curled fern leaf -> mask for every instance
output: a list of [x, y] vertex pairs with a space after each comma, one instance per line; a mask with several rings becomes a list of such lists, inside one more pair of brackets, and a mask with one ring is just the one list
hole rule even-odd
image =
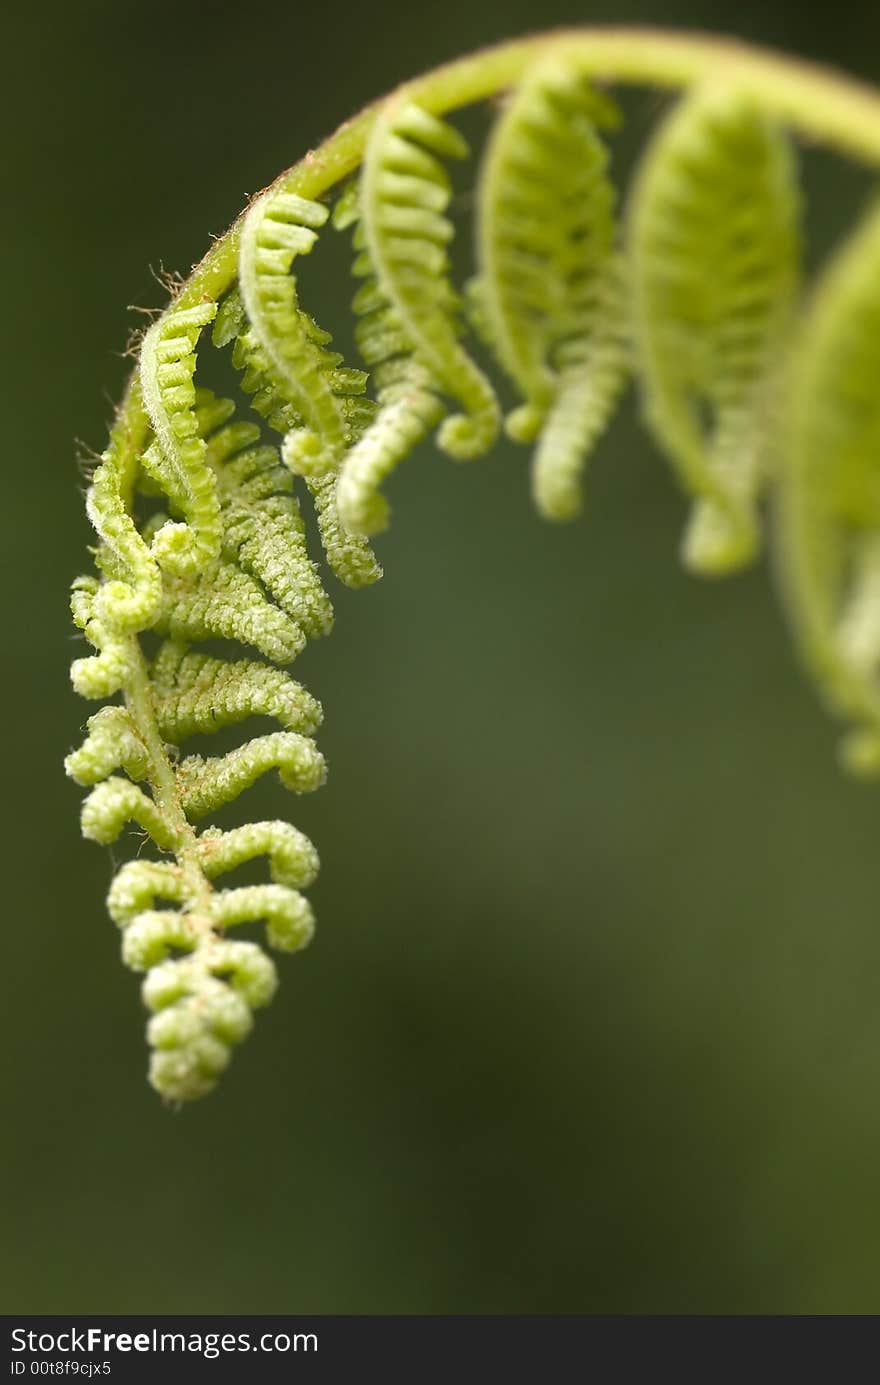
[[[761, 489], [777, 487], [783, 576], [794, 628], [830, 704], [854, 724], [844, 758], [859, 771], [880, 773], [880, 212], [874, 210], [824, 275], [809, 311], [797, 322], [798, 196], [787, 128], [880, 165], [880, 98], [811, 68], [695, 36], [614, 30], [523, 39], [422, 77], [365, 112], [254, 200], [237, 225], [217, 242], [151, 329], [86, 496], [97, 538], [94, 573], [75, 580], [70, 610], [88, 649], [72, 663], [72, 684], [87, 699], [116, 699], [88, 717], [83, 744], [66, 756], [67, 774], [85, 789], [82, 834], [107, 847], [133, 829], [138, 857], [119, 866], [107, 899], [126, 965], [143, 975], [152, 1086], [172, 1103], [207, 1094], [277, 987], [276, 968], [260, 944], [227, 936], [239, 925], [263, 924], [267, 947], [286, 953], [305, 946], [315, 930], [307, 891], [318, 871], [317, 851], [299, 830], [279, 818], [222, 828], [210, 819], [269, 771], [294, 794], [318, 788], [326, 767], [314, 739], [322, 708], [284, 666], [333, 623], [330, 602], [310, 554], [297, 487], [310, 491], [328, 566], [349, 587], [366, 586], [382, 574], [366, 538], [387, 522], [383, 483], [420, 442], [436, 431], [440, 448], [461, 459], [486, 452], [498, 432], [501, 406], [466, 343], [473, 329], [521, 399], [506, 421], [509, 434], [535, 445], [531, 487], [539, 511], [556, 520], [578, 512], [581, 472], [631, 370], [642, 378], [648, 421], [695, 501], [684, 545], [686, 563], [701, 574], [732, 571], [756, 552]], [[686, 89], [638, 170], [625, 245], [617, 244], [615, 191], [600, 130], [613, 122], [613, 108], [595, 87], [620, 79]], [[333, 202], [335, 226], [353, 232], [355, 341], [367, 370], [350, 368], [300, 302], [300, 278]], [[474, 100], [495, 99], [499, 113], [476, 184], [478, 263], [465, 309], [451, 282], [450, 163], [469, 152], [447, 115]], [[203, 389], [196, 358], [229, 345], [242, 397], [225, 400]], [[186, 744], [219, 731], [227, 738], [219, 755]], [[262, 862], [269, 881], [227, 879]], [[263, 424], [281, 437], [278, 448], [265, 443]]]
[[109, 585], [91, 577], [80, 577], [74, 582], [70, 600], [71, 613], [75, 624], [98, 653], [75, 660], [71, 666], [71, 681], [75, 691], [85, 698], [102, 698], [114, 695], [130, 680], [136, 660], [131, 638], [125, 628], [131, 609], [127, 595], [122, 596], [123, 612], [118, 622], [114, 620], [112, 608], [106, 611], [106, 592]]
[[149, 761], [148, 752], [128, 712], [121, 706], [105, 706], [88, 720], [88, 737], [79, 749], [65, 759], [65, 770], [80, 785], [98, 784], [118, 768], [123, 768], [132, 780], [143, 779], [147, 773]]
[[480, 185], [478, 311], [483, 331], [527, 402], [506, 420], [509, 433], [520, 440], [531, 441], [543, 430], [532, 473], [537, 508], [548, 518], [571, 519], [580, 509], [579, 477], [586, 455], [603, 429], [619, 393], [625, 372], [623, 276], [614, 258], [614, 188], [607, 174], [607, 152], [595, 126], [616, 122], [616, 110], [576, 71], [557, 59], [526, 76], [493, 131]]
[[769, 404], [797, 280], [797, 189], [788, 140], [746, 92], [712, 85], [684, 99], [655, 138], [640, 170], [631, 213], [631, 243], [636, 339], [644, 381], [648, 420], [697, 502], [683, 543], [687, 566], [704, 575], [723, 574], [751, 561], [759, 542], [755, 503], [765, 478]]
[[155, 558], [137, 528], [126, 505], [126, 499], [120, 488], [120, 479], [114, 468], [112, 450], [108, 452], [95, 472], [87, 497], [87, 513], [103, 543], [98, 555], [100, 567], [110, 580], [98, 596], [98, 602], [90, 615], [99, 618], [109, 612], [117, 630], [135, 632], [150, 627], [161, 601], [161, 577]]
[[875, 209], [827, 268], [801, 330], [790, 382], [780, 510], [783, 529], [783, 570], [789, 606], [802, 647], [834, 709], [862, 725], [844, 745], [844, 758], [853, 771], [880, 773], [880, 398], [877, 344], [880, 339], [880, 209]]
[[[172, 850], [174, 837], [163, 817], [158, 803], [128, 779], [114, 775], [97, 784], [84, 802], [81, 817], [82, 832], [85, 837], [102, 845], [108, 845], [116, 841], [129, 822], [136, 823], [162, 850]], [[67, 758], [68, 772], [73, 777], [78, 762], [74, 755]], [[84, 748], [84, 755], [89, 756], [88, 742]]]
[[321, 706], [304, 688], [281, 669], [252, 660], [227, 661], [189, 650], [185, 644], [166, 640], [151, 669], [157, 723], [165, 740], [176, 744], [195, 734], [206, 734], [253, 716], [266, 716], [276, 719], [284, 729], [311, 733], [321, 724]]
[[166, 902], [182, 903], [185, 891], [182, 869], [177, 865], [165, 862], [145, 861], [130, 861], [122, 866], [115, 877], [108, 895], [108, 912], [118, 926], [123, 927], [130, 923], [139, 915], [154, 910], [156, 901], [160, 899]]
[[[132, 668], [132, 635], [151, 626], [162, 604], [161, 574], [154, 556], [132, 517], [131, 509], [137, 463], [128, 445], [128, 428], [117, 423], [87, 492], [86, 511], [102, 542], [95, 555], [103, 580], [87, 576], [75, 580], [70, 599], [74, 622], [98, 653], [75, 661], [70, 671], [74, 689], [84, 697], [97, 698], [113, 695], [124, 686]], [[138, 422], [145, 422], [138, 402]]]
[[324, 761], [309, 738], [290, 732], [279, 732], [253, 739], [222, 757], [190, 756], [179, 765], [177, 776], [179, 789], [184, 807], [191, 818], [198, 819], [238, 797], [241, 792], [269, 770], [277, 768], [283, 785], [297, 792], [305, 792], [319, 787], [324, 781]]
[[[252, 405], [275, 431], [284, 434], [283, 457], [291, 471], [303, 474], [314, 503], [322, 545], [330, 568], [343, 584], [355, 588], [370, 585], [381, 576], [381, 569], [364, 537], [349, 531], [338, 513], [334, 451], [323, 446], [315, 433], [303, 427], [303, 420], [281, 386], [277, 385], [268, 356], [247, 324], [247, 318], [239, 295], [234, 290], [226, 299], [218, 317], [217, 346], [234, 342], [233, 362], [242, 372], [242, 388], [251, 398]], [[373, 417], [373, 409], [360, 395], [367, 377], [357, 372], [358, 391], [346, 396], [350, 406], [345, 419], [340, 446], [350, 444]], [[303, 331], [322, 348], [328, 340], [303, 313], [299, 315]], [[325, 381], [331, 385], [340, 357], [334, 356], [324, 362]]]
[[269, 857], [272, 880], [276, 884], [302, 889], [313, 883], [317, 875], [319, 862], [316, 850], [308, 838], [286, 821], [264, 821], [245, 825], [228, 831], [208, 829], [202, 833], [199, 842], [199, 861], [209, 880], [264, 855]]
[[283, 192], [266, 195], [250, 209], [243, 226], [240, 259], [240, 280], [243, 303], [250, 326], [243, 342], [243, 357], [258, 378], [263, 375], [302, 419], [302, 426], [293, 425], [285, 441], [285, 458], [293, 470], [315, 478], [335, 469], [364, 415], [358, 398], [364, 391], [365, 375], [342, 368], [341, 357], [327, 349], [330, 337], [320, 332], [299, 307], [292, 267], [295, 257], [312, 249], [318, 228], [328, 219], [327, 207]]
[[156, 438], [143, 456], [142, 464], [186, 521], [166, 523], [156, 534], [152, 549], [160, 565], [171, 574], [192, 575], [200, 571], [219, 554], [220, 516], [215, 476], [208, 462], [194, 407], [196, 395], [193, 380], [196, 363], [195, 350], [200, 334], [216, 313], [216, 304], [211, 302], [194, 307], [170, 312], [156, 322], [147, 333], [142, 348], [140, 378], [145, 404]]
[[[125, 470], [111, 454], [96, 472], [90, 503], [101, 519], [100, 579], [79, 579], [73, 595], [74, 618], [99, 653], [74, 663], [74, 684], [87, 697], [126, 691], [127, 706], [106, 706], [89, 719], [87, 740], [65, 762], [70, 777], [92, 788], [81, 813], [83, 834], [100, 844], [114, 843], [131, 823], [180, 863], [142, 860], [123, 866], [109, 893], [110, 913], [124, 930], [123, 961], [146, 974], [144, 1001], [156, 1013], [147, 1030], [154, 1051], [149, 1080], [169, 1100], [187, 1100], [206, 1093], [229, 1061], [231, 1047], [250, 1031], [252, 1008], [269, 1000], [275, 986], [275, 969], [254, 944], [224, 943], [223, 931], [237, 924], [264, 920], [268, 945], [287, 952], [305, 946], [315, 929], [311, 908], [301, 892], [318, 870], [314, 847], [288, 823], [257, 823], [223, 833], [209, 827], [199, 838], [190, 825], [234, 798], [267, 769], [278, 768], [284, 786], [302, 793], [323, 782], [323, 760], [308, 735], [322, 718], [318, 703], [282, 669], [251, 659], [229, 660], [189, 649], [189, 642], [218, 637], [251, 645], [269, 659], [286, 664], [309, 637], [329, 629], [331, 610], [307, 551], [292, 478], [273, 448], [258, 445], [259, 429], [235, 420], [233, 404], [187, 386], [186, 405], [185, 460], [208, 470], [216, 503], [216, 553], [197, 567], [155, 560], [156, 535], [187, 530], [177, 554], [198, 549], [188, 536], [198, 523], [179, 472], [144, 455], [143, 471], [183, 524], [158, 511], [138, 531], [131, 510], [139, 468], [125, 456]], [[157, 770], [163, 738], [177, 745], [191, 734], [206, 734], [255, 716], [274, 717], [283, 728], [219, 757], [190, 756]], [[214, 879], [261, 855], [268, 855], [273, 884], [216, 890]], [[144, 623], [169, 636], [150, 667], [146, 665], [132, 629]], [[154, 733], [141, 731], [145, 704], [154, 720]]]
[[[194, 577], [177, 577], [166, 581], [164, 601], [156, 620], [156, 627], [176, 640], [191, 641], [214, 637], [233, 639], [253, 646], [269, 658], [287, 663], [303, 648], [307, 638], [326, 633], [332, 622], [332, 609], [306, 549], [304, 531], [289, 472], [281, 466], [276, 448], [251, 446], [259, 437], [259, 429], [246, 423], [228, 422], [235, 405], [203, 391], [196, 398], [195, 420], [204, 443], [206, 464], [211, 468], [218, 497], [220, 521], [220, 561]], [[162, 515], [152, 518], [151, 526], [163, 525]]]
[[215, 638], [233, 640], [252, 647], [269, 659], [281, 663], [291, 662], [305, 645], [305, 635], [296, 622], [270, 600], [260, 584], [233, 562], [220, 562], [210, 572], [195, 579], [177, 578], [166, 582], [164, 600], [155, 629], [177, 641], [194, 642]]
[[459, 343], [460, 330], [456, 318], [456, 297], [449, 280], [447, 246], [453, 235], [453, 226], [445, 214], [450, 200], [450, 184], [444, 160], [465, 158], [469, 149], [455, 128], [411, 102], [391, 105], [379, 115], [366, 151], [361, 184], [361, 210], [366, 244], [382, 296], [393, 306], [408, 340], [444, 391], [463, 406], [465, 413], [447, 417], [438, 434], [438, 445], [452, 456], [463, 459], [481, 455], [494, 443], [498, 426], [498, 404], [491, 384]]
[[[150, 1066], [150, 1082], [170, 1100], [183, 1101], [199, 1098], [211, 1090], [230, 1061], [232, 1046], [244, 1040], [252, 1026], [252, 1010], [270, 1002], [278, 983], [275, 967], [256, 944], [218, 941], [211, 918], [199, 929], [178, 914], [143, 915], [128, 928], [122, 953], [132, 969], [148, 971], [142, 991], [145, 1005], [154, 1013], [146, 1033], [154, 1051]], [[171, 950], [185, 954], [178, 960], [161, 960]]]
[[234, 562], [262, 585], [277, 605], [300, 627], [305, 637], [314, 638], [327, 633], [332, 626], [333, 610], [306, 547], [305, 528], [293, 490], [292, 476], [281, 464], [276, 448], [252, 446], [259, 440], [259, 429], [246, 423], [230, 423], [209, 434], [206, 456], [216, 475], [221, 506], [222, 533], [221, 552], [225, 560]]
[[623, 264], [615, 260], [597, 294], [595, 319], [590, 334], [574, 337], [560, 345], [558, 353], [559, 371], [557, 391], [536, 445], [532, 469], [532, 493], [538, 511], [547, 519], [565, 521], [576, 517], [582, 507], [581, 476], [586, 461], [607, 426], [625, 384], [629, 363]]
[[381, 288], [366, 243], [358, 202], [359, 185], [351, 185], [334, 207], [334, 223], [340, 230], [353, 226], [353, 242], [356, 254], [352, 272], [363, 281], [352, 305], [357, 316], [356, 341], [364, 361], [370, 369], [379, 407], [378, 415], [347, 454], [342, 467], [337, 488], [337, 500], [341, 521], [355, 534], [371, 535], [380, 532], [388, 523], [389, 507], [379, 488], [414, 448], [438, 426], [447, 411], [441, 396], [442, 387], [419, 356], [398, 312]]

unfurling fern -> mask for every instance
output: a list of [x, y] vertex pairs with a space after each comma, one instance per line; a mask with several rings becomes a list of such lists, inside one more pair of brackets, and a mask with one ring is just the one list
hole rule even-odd
[[684, 562], [698, 573], [723, 574], [750, 560], [758, 545], [755, 503], [766, 472], [767, 408], [793, 302], [797, 264], [797, 190], [788, 142], [747, 92], [710, 83], [683, 101], [649, 149], [636, 187], [630, 219], [635, 327], [649, 419], [697, 503], [684, 541]]
[[[308, 942], [313, 926], [310, 908], [300, 891], [315, 875], [318, 860], [310, 843], [285, 822], [257, 823], [225, 833], [210, 829], [198, 835], [190, 824], [230, 801], [263, 773], [276, 767], [286, 788], [305, 793], [323, 782], [324, 763], [309, 735], [321, 721], [320, 705], [281, 669], [253, 658], [228, 660], [190, 651], [189, 642], [214, 637], [237, 641], [281, 665], [293, 658], [310, 634], [322, 634], [329, 624], [330, 608], [304, 544], [303, 527], [289, 477], [274, 448], [254, 446], [260, 430], [231, 420], [235, 405], [202, 392], [191, 397], [191, 456], [209, 472], [217, 522], [217, 554], [192, 576], [170, 576], [148, 624], [168, 637], [148, 665], [132, 632], [113, 631], [112, 583], [75, 589], [75, 615], [101, 654], [75, 665], [77, 686], [88, 695], [106, 695], [115, 684], [125, 690], [125, 705], [106, 706], [89, 719], [87, 740], [66, 762], [68, 773], [82, 785], [94, 785], [83, 807], [83, 834], [104, 845], [114, 842], [130, 821], [142, 828], [176, 863], [136, 861], [123, 867], [110, 890], [110, 912], [124, 932], [123, 957], [133, 968], [148, 972], [143, 999], [156, 1014], [147, 1031], [155, 1049], [150, 1080], [169, 1099], [187, 1099], [207, 1092], [228, 1061], [230, 1046], [249, 1032], [252, 1008], [269, 1000], [275, 988], [275, 968], [254, 943], [223, 941], [223, 929], [263, 918], [271, 946], [292, 951]], [[166, 747], [256, 715], [273, 717], [284, 727], [215, 759], [194, 755], [172, 763]], [[269, 855], [273, 885], [215, 891], [210, 881], [259, 855]], [[84, 599], [93, 609], [104, 597], [110, 629], [106, 644], [121, 646], [122, 674], [109, 680], [100, 675], [108, 653], [103, 637], [81, 614]], [[143, 527], [162, 536], [174, 522], [159, 514]], [[168, 499], [180, 502], [187, 486], [164, 485]], [[156, 900], [177, 906], [158, 910]]]
[[352, 226], [356, 254], [352, 272], [364, 281], [352, 304], [358, 319], [355, 334], [361, 356], [371, 371], [379, 408], [376, 418], [347, 454], [340, 473], [337, 495], [342, 521], [355, 533], [374, 534], [387, 527], [388, 505], [378, 489], [403, 459], [441, 422], [446, 412], [437, 378], [419, 356], [396, 308], [380, 286], [365, 241], [355, 184], [337, 200], [333, 219], [340, 231]]
[[[569, 520], [580, 508], [580, 473], [631, 372], [641, 384], [647, 421], [695, 502], [683, 549], [689, 568], [718, 575], [744, 565], [758, 549], [762, 492], [773, 489], [781, 536], [779, 564], [797, 637], [832, 707], [855, 723], [844, 757], [855, 770], [880, 773], [880, 213], [874, 210], [824, 274], [804, 308], [799, 301], [799, 196], [790, 136], [797, 133], [880, 165], [880, 98], [829, 74], [715, 39], [637, 30], [592, 30], [517, 41], [425, 76], [369, 109], [262, 193], [204, 260], [144, 338], [137, 368], [88, 492], [97, 572], [73, 583], [72, 616], [93, 651], [73, 662], [73, 685], [85, 698], [111, 699], [88, 719], [85, 743], [66, 758], [67, 773], [90, 790], [81, 814], [84, 836], [109, 845], [131, 824], [158, 850], [120, 867], [108, 896], [126, 964], [143, 973], [153, 1087], [173, 1102], [207, 1093], [277, 985], [274, 965], [258, 943], [227, 938], [233, 926], [264, 922], [269, 947], [292, 952], [310, 941], [314, 920], [304, 893], [319, 868], [313, 845], [286, 821], [197, 827], [269, 770], [297, 794], [320, 786], [325, 766], [312, 737], [322, 718], [318, 702], [285, 670], [309, 639], [328, 633], [333, 617], [300, 509], [300, 486], [311, 495], [326, 564], [346, 586], [367, 586], [381, 574], [367, 539], [388, 522], [383, 485], [424, 439], [459, 460], [485, 454], [497, 436], [502, 411], [480, 357], [491, 356], [518, 397], [505, 422], [514, 439], [533, 444], [532, 491], [545, 517]], [[605, 133], [618, 119], [604, 87], [618, 81], [685, 89], [639, 167], [621, 238]], [[332, 227], [352, 232], [356, 344], [364, 366], [347, 364], [304, 305], [299, 262]], [[475, 274], [454, 284], [451, 164], [470, 152], [448, 115], [460, 106], [504, 96], [475, 184]], [[186, 753], [185, 741], [261, 717], [275, 723], [220, 756]], [[230, 346], [242, 398], [217, 399], [202, 373], [208, 351]], [[219, 878], [266, 856], [269, 883], [218, 886]]]
[[461, 329], [457, 314], [457, 298], [450, 282], [447, 248], [454, 230], [446, 214], [451, 191], [444, 160], [466, 158], [469, 146], [454, 128], [411, 101], [391, 102], [378, 116], [365, 153], [360, 193], [365, 245], [375, 269], [380, 290], [393, 306], [402, 328], [444, 393], [466, 410], [445, 419], [438, 433], [438, 445], [453, 457], [464, 459], [480, 455], [492, 445], [497, 434], [498, 406], [492, 386], [459, 341]]
[[844, 761], [857, 773], [880, 774], [880, 380], [873, 348], [880, 339], [880, 209], [874, 209], [827, 269], [808, 312], [791, 370], [786, 453], [782, 470], [783, 518], [785, 523], [784, 574], [793, 621], [806, 655], [834, 710], [853, 720], [858, 727], [843, 744]]
[[480, 190], [479, 244], [481, 277], [476, 286], [477, 310], [487, 338], [527, 402], [506, 420], [509, 433], [524, 442], [540, 435], [533, 465], [533, 489], [538, 508], [549, 518], [570, 519], [580, 509], [579, 473], [594, 440], [601, 432], [623, 382], [626, 362], [623, 272], [615, 257], [614, 188], [607, 174], [607, 151], [596, 126], [617, 123], [616, 111], [607, 99], [601, 99], [582, 74], [558, 59], [524, 78], [491, 138]]

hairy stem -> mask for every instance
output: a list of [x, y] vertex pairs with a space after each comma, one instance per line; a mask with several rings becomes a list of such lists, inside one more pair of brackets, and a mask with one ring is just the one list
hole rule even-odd
[[198, 931], [209, 932], [211, 928], [207, 905], [213, 890], [204, 874], [198, 853], [197, 836], [184, 811], [174, 769], [158, 727], [145, 659], [137, 636], [132, 636], [131, 666], [132, 674], [125, 691], [125, 703], [149, 755], [149, 770], [147, 778], [157, 807], [162, 815], [173, 843], [174, 854], [182, 873], [183, 889], [191, 907], [190, 921]]
[[[567, 61], [595, 80], [680, 90], [697, 82], [735, 78], [739, 88], [754, 95], [768, 115], [785, 120], [797, 133], [871, 164], [880, 165], [880, 97], [877, 92], [832, 70], [731, 40], [691, 33], [675, 33], [647, 28], [585, 28], [550, 32], [503, 43], [442, 66], [398, 88], [392, 99], [410, 99], [438, 115], [495, 96], [516, 82], [530, 63], [557, 47], [564, 51]], [[358, 167], [375, 120], [389, 99], [386, 95], [340, 126], [327, 140], [278, 177], [271, 186], [315, 200]], [[240, 231], [247, 207], [193, 270], [174, 301], [180, 308], [219, 298], [236, 278]], [[125, 435], [126, 449], [138, 450], [148, 429], [137, 383], [133, 378], [117, 412], [116, 428]]]

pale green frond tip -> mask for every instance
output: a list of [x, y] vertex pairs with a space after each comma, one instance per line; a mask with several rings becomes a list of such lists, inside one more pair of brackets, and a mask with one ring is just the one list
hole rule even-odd
[[362, 281], [352, 305], [357, 318], [355, 337], [362, 358], [372, 372], [371, 383], [376, 393], [378, 411], [344, 458], [335, 491], [338, 516], [343, 527], [356, 536], [371, 536], [384, 531], [390, 519], [390, 505], [380, 489], [418, 444], [435, 430], [447, 412], [442, 396], [442, 386], [418, 354], [414, 338], [408, 332], [400, 313], [382, 288], [368, 250], [360, 213], [360, 183], [350, 185], [337, 202], [333, 223], [340, 229], [351, 228], [355, 259], [352, 272]]
[[[774, 519], [776, 562], [794, 635], [829, 708], [847, 723], [839, 758], [851, 774], [880, 779], [880, 209], [872, 206], [804, 296], [795, 136], [880, 167], [880, 95], [791, 60], [698, 35], [600, 28], [517, 40], [425, 74], [370, 108], [262, 192], [211, 250], [143, 337], [138, 363], [87, 491], [86, 510], [97, 537], [93, 572], [74, 581], [70, 609], [83, 643], [70, 670], [78, 694], [107, 702], [88, 718], [82, 743], [65, 757], [65, 772], [84, 788], [82, 834], [103, 847], [129, 841], [133, 858], [119, 864], [106, 901], [126, 966], [143, 975], [152, 1087], [173, 1106], [210, 1093], [279, 982], [267, 950], [297, 952], [313, 939], [315, 920], [307, 895], [320, 867], [314, 844], [281, 818], [227, 825], [226, 809], [267, 773], [297, 795], [320, 787], [327, 770], [315, 740], [322, 708], [286, 666], [334, 623], [322, 564], [350, 589], [371, 585], [382, 573], [368, 538], [387, 527], [395, 471], [429, 441], [459, 460], [486, 454], [503, 427], [493, 376], [500, 374], [507, 437], [531, 447], [530, 488], [539, 515], [568, 522], [582, 511], [584, 473], [632, 375], [641, 391], [644, 418], [692, 503], [680, 550], [685, 568], [703, 577], [724, 577], [756, 559], [764, 509]], [[681, 92], [637, 166], [622, 234], [609, 134], [621, 117], [606, 87], [624, 81]], [[334, 323], [337, 344], [351, 337], [360, 362], [347, 361], [312, 312], [321, 298], [314, 246], [334, 229], [351, 237], [352, 331]], [[493, 124], [475, 166], [454, 117], [458, 108], [489, 101]], [[233, 399], [220, 398], [204, 386], [225, 347], [237, 380]], [[457, 225], [474, 209], [475, 255]], [[201, 738], [224, 733], [222, 753], [208, 754]], [[260, 942], [229, 935], [255, 926]]]
[[726, 577], [749, 565], [756, 558], [760, 545], [760, 533], [757, 519], [752, 515], [734, 514], [714, 499], [702, 499], [695, 502], [686, 527], [681, 547], [682, 562], [687, 569], [696, 575], [704, 577]]
[[589, 452], [613, 411], [625, 370], [625, 357], [619, 348], [621, 296], [611, 286], [619, 273], [615, 257], [615, 190], [608, 173], [608, 154], [596, 126], [609, 109], [576, 68], [555, 57], [525, 77], [498, 121], [489, 142], [479, 189], [478, 248], [481, 275], [471, 295], [481, 331], [526, 402], [509, 415], [505, 429], [516, 441], [533, 442], [543, 430], [533, 465], [533, 497], [546, 519], [572, 519], [581, 508], [579, 476]]
[[64, 766], [68, 775], [81, 785], [92, 785], [104, 780], [117, 768], [122, 768], [134, 780], [146, 778], [149, 766], [149, 756], [145, 745], [138, 735], [136, 728], [127, 711], [117, 706], [106, 706], [89, 719], [87, 739], [80, 749], [67, 756]]
[[880, 207], [876, 203], [837, 251], [819, 279], [795, 348], [788, 393], [780, 471], [780, 513], [783, 526], [782, 571], [787, 606], [801, 649], [833, 710], [864, 726], [843, 744], [842, 761], [859, 775], [872, 774], [880, 729], [880, 391]]
[[[596, 303], [591, 322], [583, 334], [570, 337], [560, 346], [557, 357], [559, 367], [554, 396], [547, 409], [545, 421], [540, 429], [532, 461], [532, 494], [538, 512], [546, 519], [563, 523], [578, 517], [583, 505], [583, 473], [590, 455], [609, 424], [627, 380], [629, 367], [628, 320], [623, 284], [624, 268], [615, 257], [602, 270], [601, 282], [596, 287]], [[529, 440], [525, 429], [532, 429], [536, 405], [525, 405], [511, 417], [523, 430], [523, 440]]]
[[111, 885], [107, 902], [109, 915], [118, 926], [123, 927], [132, 922], [139, 915], [151, 912], [157, 900], [180, 902], [184, 899], [185, 884], [180, 866], [168, 863], [138, 860], [125, 863], [117, 873]]
[[186, 522], [169, 522], [157, 532], [151, 548], [157, 562], [165, 571], [179, 575], [195, 575], [219, 555], [220, 517], [216, 480], [205, 456], [206, 450], [194, 411], [196, 351], [202, 330], [215, 316], [217, 303], [209, 302], [185, 309], [170, 308], [147, 332], [141, 350], [140, 385], [155, 439], [141, 459], [146, 470], [185, 517]]
[[199, 840], [199, 858], [202, 869], [208, 878], [212, 879], [262, 855], [269, 856], [271, 878], [275, 883], [303, 889], [314, 882], [319, 868], [318, 854], [312, 843], [290, 823], [278, 820], [250, 823], [227, 831], [211, 828], [204, 830]]
[[296, 733], [280, 732], [256, 738], [221, 757], [190, 756], [181, 762], [176, 772], [177, 788], [188, 815], [197, 819], [233, 800], [263, 774], [277, 768], [283, 787], [299, 793], [311, 791], [321, 786], [325, 778], [325, 764], [313, 741]]
[[842, 768], [854, 777], [873, 780], [880, 777], [880, 732], [872, 730], [851, 733], [843, 740], [840, 750], [840, 760]]
[[441, 391], [462, 406], [465, 412], [445, 418], [438, 433], [438, 445], [456, 459], [465, 460], [484, 454], [496, 439], [501, 414], [492, 384], [459, 342], [461, 331], [457, 297], [449, 278], [448, 246], [455, 231], [446, 214], [452, 192], [445, 161], [467, 157], [468, 147], [453, 127], [411, 102], [390, 105], [377, 119], [365, 153], [361, 187], [361, 206], [366, 248], [374, 267], [379, 290], [393, 309], [413, 349], [436, 380]]
[[215, 896], [211, 917], [217, 926], [224, 928], [240, 923], [265, 919], [267, 923], [267, 938], [270, 945], [280, 951], [291, 952], [299, 950], [310, 942], [314, 933], [314, 916], [309, 902], [299, 892], [274, 884], [223, 891]]
[[696, 499], [696, 509], [682, 549], [690, 570], [714, 577], [734, 571], [752, 560], [759, 547], [757, 503], [766, 481], [769, 426], [794, 311], [799, 272], [799, 194], [790, 141], [746, 86], [709, 82], [683, 99], [656, 135], [639, 171], [630, 211], [629, 239], [635, 345], [644, 388], [646, 418], [686, 488]]

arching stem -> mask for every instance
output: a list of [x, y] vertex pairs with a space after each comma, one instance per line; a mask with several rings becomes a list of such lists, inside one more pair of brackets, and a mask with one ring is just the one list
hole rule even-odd
[[[567, 62], [599, 82], [631, 84], [673, 90], [716, 80], [731, 81], [754, 98], [759, 107], [807, 140], [819, 142], [866, 163], [880, 166], [880, 94], [831, 70], [742, 43], [703, 34], [636, 28], [584, 28], [549, 32], [502, 43], [445, 65], [403, 85], [339, 127], [323, 144], [279, 176], [272, 186], [315, 200], [358, 168], [377, 114], [389, 99], [410, 99], [438, 115], [499, 95], [517, 82], [528, 67], [556, 48], [564, 50]], [[180, 835], [180, 863], [194, 862], [195, 836], [177, 799], [173, 770], [156, 728], [143, 661], [135, 686], [128, 690], [132, 714], [156, 761], [153, 787]], [[196, 266], [173, 302], [179, 308], [217, 300], [235, 279], [243, 213]], [[117, 412], [114, 435], [120, 456], [119, 468], [132, 470], [144, 444], [148, 427], [135, 372]]]

